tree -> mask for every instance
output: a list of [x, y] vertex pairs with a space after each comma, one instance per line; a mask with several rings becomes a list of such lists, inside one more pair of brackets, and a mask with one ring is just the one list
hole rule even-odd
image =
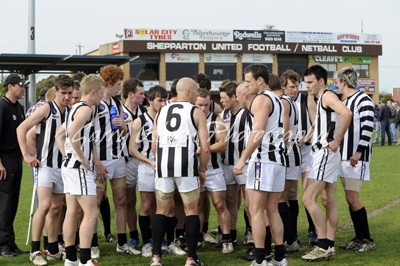
[[392, 101], [393, 103], [393, 99], [392, 94], [388, 93], [380, 93], [379, 96], [379, 101], [381, 101], [381, 99], [386, 99], [386, 101]]
[[[56, 77], [53, 75], [52, 75], [48, 77], [48, 78], [40, 80], [36, 85], [36, 95], [38, 96], [40, 91], [41, 89], [45, 87], [50, 88], [54, 86], [54, 82]], [[37, 98], [36, 100], [38, 100], [38, 97]]]
[[278, 30], [275, 25], [269, 24], [265, 24], [263, 28], [263, 30], [271, 31], [276, 30]]
[[4, 84], [2, 81], [0, 84], [0, 98], [4, 96], [5, 92]]

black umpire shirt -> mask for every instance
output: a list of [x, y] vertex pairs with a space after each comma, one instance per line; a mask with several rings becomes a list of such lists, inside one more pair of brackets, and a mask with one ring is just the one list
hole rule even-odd
[[15, 103], [11, 102], [8, 98], [4, 96], [0, 101], [0, 158], [9, 154], [17, 155], [21, 153], [18, 142], [17, 138], [16, 129], [22, 122], [25, 118], [23, 106], [18, 101]]

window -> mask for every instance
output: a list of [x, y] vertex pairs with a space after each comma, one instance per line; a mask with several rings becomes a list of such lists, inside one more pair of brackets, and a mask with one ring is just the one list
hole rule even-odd
[[335, 64], [327, 64], [321, 63], [320, 65], [325, 68], [328, 72], [328, 78], [333, 78], [334, 75], [337, 70], [337, 65]]
[[[246, 68], [247, 67], [253, 64], [254, 64], [256, 63], [242, 63], [242, 69], [243, 69], [242, 73], [243, 71], [242, 75], [242, 79], [245, 80], [244, 75], [244, 71]], [[265, 65], [268, 69], [269, 73], [272, 73], [272, 63], [257, 63], [257, 64], [261, 64]]]
[[166, 66], [166, 80], [168, 81], [172, 81], [172, 80], [184, 77], [191, 77], [195, 74], [198, 73], [198, 63], [167, 63]]
[[159, 81], [159, 60], [158, 55], [154, 56], [150, 55], [140, 55], [139, 59], [135, 60], [130, 63], [130, 77], [140, 79], [138, 80], [145, 81]]
[[229, 79], [236, 80], [236, 63], [206, 63], [205, 66], [205, 74], [207, 74], [210, 78], [213, 82], [213, 80], [218, 81], [222, 81], [226, 79]]
[[352, 67], [357, 71], [358, 77], [365, 78], [369, 77], [369, 65], [367, 64], [353, 64]]

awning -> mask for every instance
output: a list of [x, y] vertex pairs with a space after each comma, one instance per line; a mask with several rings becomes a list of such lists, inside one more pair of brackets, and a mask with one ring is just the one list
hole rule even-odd
[[98, 73], [100, 68], [106, 65], [121, 65], [127, 62], [131, 59], [129, 56], [112, 56], [66, 55], [36, 54], [0, 54], [0, 70], [19, 73], [25, 76], [38, 73], [42, 74], [58, 72], [75, 72], [82, 71], [87, 74], [94, 73]]

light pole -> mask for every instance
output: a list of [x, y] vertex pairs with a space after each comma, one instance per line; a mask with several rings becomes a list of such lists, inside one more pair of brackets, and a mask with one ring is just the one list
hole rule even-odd
[[[36, 40], [35, 31], [36, 31], [35, 26], [35, 0], [29, 0], [28, 17], [28, 53], [31, 54], [35, 54], [35, 38]], [[36, 79], [35, 74], [30, 74], [29, 77], [30, 84], [29, 87], [28, 95], [28, 99], [25, 100], [25, 107], [27, 108], [35, 104], [36, 100]]]

